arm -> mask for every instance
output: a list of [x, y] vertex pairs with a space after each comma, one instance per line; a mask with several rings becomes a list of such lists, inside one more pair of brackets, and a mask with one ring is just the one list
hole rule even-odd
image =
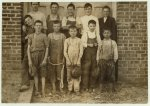
[[28, 46], [27, 51], [28, 57], [29, 67], [32, 66], [32, 63], [30, 50], [31, 45], [30, 47], [32, 41], [31, 38], [28, 38]]
[[63, 17], [62, 22], [62, 28], [64, 29], [68, 29], [67, 24], [66, 26], [67, 21], [66, 17]]
[[70, 62], [68, 54], [68, 44], [67, 40], [68, 42], [67, 38], [64, 43], [64, 56], [66, 59], [67, 64], [71, 63]]
[[86, 48], [88, 46], [87, 43], [87, 34], [88, 33], [84, 32], [81, 38], [81, 41], [84, 48]]
[[113, 41], [114, 39], [117, 43], [117, 27], [116, 22], [114, 18], [112, 18], [112, 35]]
[[118, 51], [116, 42], [114, 40], [114, 61], [116, 62], [118, 59]]
[[80, 65], [81, 63], [81, 59], [83, 55], [83, 46], [81, 41], [80, 39], [79, 45], [80, 49], [79, 53], [79, 57], [77, 61], [77, 65]]

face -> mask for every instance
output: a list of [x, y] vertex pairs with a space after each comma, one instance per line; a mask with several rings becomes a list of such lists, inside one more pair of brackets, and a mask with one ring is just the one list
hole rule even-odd
[[69, 29], [69, 33], [71, 37], [76, 37], [77, 33], [77, 29], [75, 28], [73, 29]]
[[92, 23], [91, 22], [88, 26], [91, 32], [92, 31], [93, 33], [94, 29], [95, 31], [96, 25]]
[[92, 8], [90, 6], [84, 9], [85, 11], [86, 16], [87, 15], [91, 15], [92, 13]]
[[55, 4], [54, 3], [51, 7], [51, 13], [56, 14], [57, 14], [59, 7]]
[[54, 32], [59, 32], [60, 31], [60, 27], [61, 27], [60, 23], [56, 24], [53, 24], [53, 28]]
[[68, 14], [69, 16], [73, 16], [74, 15], [74, 11], [75, 11], [73, 7], [69, 7], [67, 8]]
[[110, 38], [111, 34], [112, 33], [108, 30], [104, 30], [103, 34], [104, 38]]
[[104, 8], [103, 11], [103, 13], [104, 17], [108, 17], [110, 13], [110, 10], [108, 8]]
[[38, 11], [39, 4], [37, 3], [39, 2], [32, 2], [32, 7], [33, 11]]
[[34, 25], [33, 24], [33, 19], [32, 19], [29, 17], [28, 16], [25, 20], [25, 25], [30, 26]]
[[40, 23], [36, 23], [34, 26], [35, 32], [40, 33], [42, 28], [42, 24]]

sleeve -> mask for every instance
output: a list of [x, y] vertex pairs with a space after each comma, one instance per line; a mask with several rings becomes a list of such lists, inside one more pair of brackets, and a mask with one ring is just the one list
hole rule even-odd
[[[96, 31], [97, 35], [101, 36], [100, 35], [99, 22], [97, 17], [95, 21], [96, 21]], [[100, 37], [100, 39], [101, 39], [101, 38]]]
[[43, 20], [43, 25], [44, 29], [47, 29], [46, 18], [44, 14], [43, 13], [42, 22]]
[[116, 22], [114, 18], [112, 18], [112, 34], [113, 38], [112, 36], [113, 40], [115, 40], [117, 43], [117, 27]]
[[62, 22], [62, 27], [66, 26], [67, 21], [66, 17], [63, 17]]
[[44, 37], [44, 43], [47, 49], [49, 46], [49, 41], [47, 36], [45, 34]]
[[118, 50], [116, 42], [114, 41], [113, 45], [114, 53], [114, 57], [115, 63], [118, 59]]
[[83, 47], [85, 47], [86, 49], [87, 45], [87, 32], [84, 32], [81, 38], [81, 40]]
[[64, 42], [64, 56], [66, 59], [67, 62], [69, 60], [68, 53], [68, 41], [67, 38]]
[[80, 38], [79, 45], [80, 49], [79, 58], [81, 59], [83, 55], [83, 46]]
[[31, 35], [27, 35], [29, 36], [28, 39], [28, 45], [30, 45], [30, 47], [32, 43], [32, 39]]
[[95, 35], [97, 36], [97, 41], [99, 46], [103, 45], [102, 44], [102, 42], [99, 34]]

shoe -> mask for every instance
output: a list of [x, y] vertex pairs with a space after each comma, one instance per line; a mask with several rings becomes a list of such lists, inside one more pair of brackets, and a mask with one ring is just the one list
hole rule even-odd
[[39, 97], [41, 97], [40, 93], [37, 91], [35, 91], [34, 96]]
[[29, 89], [29, 86], [25, 85], [21, 86], [21, 87], [19, 91], [22, 92]]

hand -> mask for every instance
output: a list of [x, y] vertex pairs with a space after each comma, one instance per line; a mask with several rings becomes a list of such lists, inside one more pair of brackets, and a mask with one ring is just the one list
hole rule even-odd
[[26, 26], [24, 24], [22, 27], [23, 32], [26, 32]]
[[98, 44], [96, 43], [94, 43], [94, 46], [98, 46]]
[[95, 45], [91, 44], [86, 44], [90, 47], [93, 47]]
[[66, 61], [67, 66], [70, 66], [71, 64], [71, 62], [70, 61]]

